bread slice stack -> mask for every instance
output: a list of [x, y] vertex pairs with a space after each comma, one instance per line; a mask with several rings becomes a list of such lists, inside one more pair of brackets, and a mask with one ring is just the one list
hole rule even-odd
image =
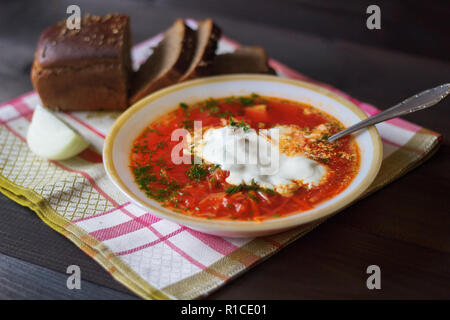
[[137, 72], [133, 75], [130, 96], [130, 104], [134, 103], [150, 93], [177, 82], [180, 77], [185, 73], [191, 61], [194, 51], [194, 31], [187, 26], [182, 19], [178, 19], [164, 34], [164, 38], [158, 45], [151, 56], [142, 64]]
[[160, 89], [180, 82], [205, 76], [235, 73], [272, 73], [265, 50], [260, 47], [241, 47], [234, 52], [215, 56], [221, 31], [210, 18], [199, 22], [195, 31], [186, 25], [183, 19], [179, 19], [164, 33], [164, 37], [154, 50], [152, 55], [142, 64], [137, 72], [131, 71], [131, 38], [129, 17], [121, 14], [109, 14], [104, 17], [86, 15], [82, 22], [83, 26], [82, 30], [67, 30], [64, 20], [44, 30], [39, 41], [31, 73], [32, 82], [46, 107], [59, 110], [73, 111], [82, 110], [122, 110], [146, 96]]
[[212, 64], [214, 59], [218, 41], [221, 35], [221, 30], [215, 25], [211, 19], [206, 19], [198, 24], [198, 27], [195, 33], [195, 51], [190, 65], [187, 70], [178, 81], [180, 82], [199, 77], [205, 76], [210, 74]]
[[221, 32], [211, 19], [202, 20], [195, 31], [188, 27], [182, 19], [178, 19], [164, 34], [163, 40], [158, 44], [153, 53], [140, 67], [138, 71], [133, 74], [129, 102], [133, 104], [144, 97], [160, 89], [173, 84], [203, 76], [238, 73], [274, 73], [268, 62], [267, 52], [262, 48], [257, 46], [249, 47], [242, 47], [231, 53], [216, 55], [216, 51]]
[[164, 34], [164, 38], [155, 49], [153, 54], [141, 65], [138, 71], [134, 74], [130, 96], [130, 104], [134, 103], [150, 93], [175, 83], [209, 74], [210, 66], [214, 58], [218, 40], [221, 34], [221, 30], [215, 25], [211, 19], [200, 22], [196, 31], [193, 30], [186, 25], [182, 19], [178, 19]]

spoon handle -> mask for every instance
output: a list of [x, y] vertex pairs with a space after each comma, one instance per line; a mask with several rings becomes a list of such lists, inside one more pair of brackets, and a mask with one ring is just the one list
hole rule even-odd
[[450, 82], [425, 91], [421, 92], [384, 111], [366, 119], [342, 131], [335, 134], [328, 138], [328, 141], [331, 142], [370, 125], [372, 125], [397, 117], [410, 113], [425, 109], [436, 104], [446, 97], [450, 92]]

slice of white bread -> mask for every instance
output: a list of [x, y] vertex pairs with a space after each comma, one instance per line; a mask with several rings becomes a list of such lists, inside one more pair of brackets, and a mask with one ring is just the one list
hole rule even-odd
[[206, 19], [198, 24], [195, 34], [195, 49], [191, 63], [187, 70], [179, 80], [179, 82], [199, 77], [208, 75], [210, 71], [210, 66], [214, 59], [218, 41], [221, 35], [221, 30], [214, 23], [212, 19]]
[[157, 90], [175, 83], [184, 75], [191, 63], [195, 47], [195, 32], [186, 25], [182, 19], [178, 19], [169, 29], [165, 31], [163, 39], [154, 50], [153, 54], [142, 64], [137, 72], [133, 75], [130, 93], [129, 103], [132, 104], [149, 94]]
[[247, 73], [262, 73], [275, 74], [275, 71], [268, 65], [268, 56], [266, 52], [262, 47], [256, 46], [242, 46], [235, 50], [234, 52], [222, 54], [216, 56], [211, 67], [211, 74], [218, 75], [224, 74]]

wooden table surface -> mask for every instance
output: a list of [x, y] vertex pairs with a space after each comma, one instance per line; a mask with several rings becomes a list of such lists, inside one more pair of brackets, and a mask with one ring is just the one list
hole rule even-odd
[[[83, 13], [125, 12], [131, 15], [134, 42], [139, 42], [165, 29], [176, 17], [214, 18], [228, 36], [244, 44], [259, 44], [266, 48], [270, 56], [315, 79], [328, 83], [362, 100], [384, 109], [421, 90], [450, 81], [448, 6], [433, 7], [429, 13], [447, 22], [422, 15], [420, 20], [396, 12], [400, 5], [380, 0], [382, 11], [382, 31], [370, 31], [365, 28], [365, 9], [369, 3], [352, 1], [346, 6], [329, 1], [285, 0], [282, 7], [275, 0], [245, 3], [229, 0], [225, 6], [216, 1], [128, 1], [29, 1], [3, 1], [0, 5], [0, 101], [4, 102], [32, 89], [29, 73], [37, 38], [45, 27], [65, 17], [68, 4], [79, 4]], [[345, 210], [305, 236], [211, 295], [212, 299], [392, 298], [450, 298], [450, 216], [449, 203], [450, 177], [450, 103], [448, 99], [439, 106], [422, 113], [412, 114], [405, 119], [444, 134], [443, 145], [431, 159], [402, 178]], [[0, 195], [0, 299], [136, 299], [135, 295], [113, 279], [103, 269], [66, 239], [47, 226], [31, 211]], [[73, 264], [79, 265], [82, 273], [82, 289], [71, 291], [66, 288], [66, 267]], [[373, 264], [381, 267], [381, 290], [368, 290], [366, 286], [366, 267]], [[429, 8], [424, 4], [415, 4], [415, 8]]]

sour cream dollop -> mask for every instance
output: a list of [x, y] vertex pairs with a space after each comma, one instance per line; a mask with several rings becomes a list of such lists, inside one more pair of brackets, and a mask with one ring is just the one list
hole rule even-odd
[[201, 158], [208, 163], [219, 165], [221, 169], [229, 171], [229, 175], [226, 179], [227, 183], [235, 185], [257, 183], [260, 187], [271, 189], [285, 196], [289, 196], [297, 189], [302, 186], [309, 188], [320, 183], [328, 170], [319, 163], [300, 154], [290, 155], [283, 154], [279, 147], [278, 142], [285, 132], [285, 128], [274, 127], [268, 130], [261, 130], [257, 133], [254, 129], [229, 126], [216, 128], [210, 128], [205, 131], [202, 138], [191, 145], [191, 152], [197, 157]]

